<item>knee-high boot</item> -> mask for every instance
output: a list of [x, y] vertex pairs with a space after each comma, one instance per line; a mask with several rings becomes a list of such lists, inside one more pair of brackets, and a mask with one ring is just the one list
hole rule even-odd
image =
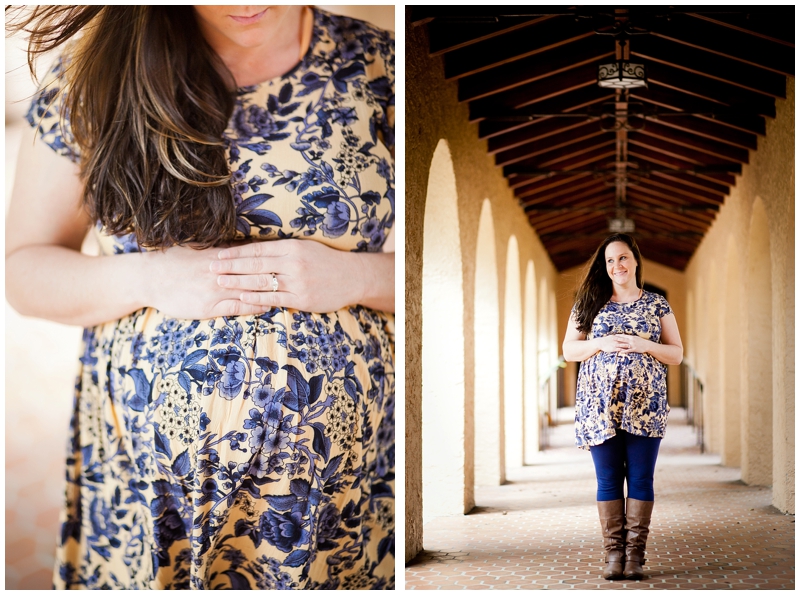
[[625, 502], [622, 498], [617, 500], [597, 502], [598, 510], [606, 554], [605, 560], [607, 564], [602, 577], [609, 580], [615, 580], [623, 578], [623, 565], [625, 558], [625, 538], [624, 534], [625, 518]]
[[642, 564], [646, 561], [645, 552], [653, 505], [653, 501], [643, 501], [629, 498], [627, 499], [625, 528], [626, 539], [624, 578], [638, 580], [644, 578]]

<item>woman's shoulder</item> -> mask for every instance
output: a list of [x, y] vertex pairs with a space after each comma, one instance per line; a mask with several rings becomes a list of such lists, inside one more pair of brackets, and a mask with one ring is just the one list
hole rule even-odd
[[394, 36], [393, 32], [381, 29], [366, 21], [347, 16], [334, 14], [315, 7], [315, 25], [317, 29], [316, 33], [327, 38], [336, 45], [362, 43], [361, 48], [367, 53], [384, 52], [394, 52]]
[[66, 112], [66, 98], [68, 85], [67, 76], [67, 69], [69, 62], [70, 45], [61, 52], [55, 59], [51, 67], [39, 82], [39, 88], [33, 96], [30, 106], [25, 117], [30, 126], [34, 128], [41, 140], [59, 154], [67, 157], [73, 161], [79, 161], [80, 153], [71, 133], [68, 114]]
[[658, 293], [643, 290], [641, 301], [642, 305], [655, 312], [660, 318], [672, 313], [672, 310], [665, 296]]

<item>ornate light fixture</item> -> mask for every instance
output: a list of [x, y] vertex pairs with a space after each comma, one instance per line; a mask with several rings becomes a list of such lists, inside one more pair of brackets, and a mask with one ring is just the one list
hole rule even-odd
[[626, 213], [624, 208], [617, 207], [616, 218], [609, 219], [609, 232], [614, 233], [625, 233], [629, 234], [635, 232], [635, 224], [633, 220], [626, 217]]
[[645, 70], [645, 65], [632, 63], [624, 60], [621, 60], [614, 63], [602, 64], [598, 65], [598, 70], [597, 85], [603, 88], [622, 89], [628, 89], [647, 86]]

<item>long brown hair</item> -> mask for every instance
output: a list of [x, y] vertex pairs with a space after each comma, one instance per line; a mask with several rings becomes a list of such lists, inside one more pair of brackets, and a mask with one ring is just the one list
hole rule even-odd
[[626, 234], [617, 233], [607, 237], [596, 250], [590, 261], [578, 290], [574, 306], [575, 316], [578, 330], [589, 335], [594, 319], [602, 308], [611, 298], [613, 294], [613, 285], [606, 268], [605, 261], [605, 251], [608, 245], [614, 242], [622, 242], [628, 245], [637, 263], [636, 274], [636, 284], [640, 289], [643, 285], [642, 280], [642, 261], [641, 254], [635, 239]]
[[63, 130], [69, 130], [80, 153], [80, 168], [84, 183], [83, 202], [90, 216], [112, 234], [133, 233], [142, 247], [161, 247], [190, 243], [198, 247], [208, 247], [232, 238], [235, 232], [235, 209], [222, 136], [234, 107], [234, 80], [216, 53], [203, 39], [191, 6], [149, 6], [38, 6], [31, 9], [6, 8], [8, 32], [29, 32], [28, 59], [32, 71], [36, 56], [60, 46], [81, 32], [64, 57], [65, 96], [61, 112]]

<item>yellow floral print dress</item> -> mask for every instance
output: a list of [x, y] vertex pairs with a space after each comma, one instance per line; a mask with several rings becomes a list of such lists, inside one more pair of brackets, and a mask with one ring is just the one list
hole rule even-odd
[[[67, 462], [67, 486], [54, 581], [57, 588], [116, 589], [293, 589], [303, 588], [384, 589], [394, 587], [394, 316], [355, 305], [327, 315], [276, 308], [262, 315], [196, 320], [173, 319], [150, 307], [85, 331]], [[264, 240], [299, 238], [350, 251], [380, 251], [394, 220], [393, 122], [394, 100], [394, 43], [391, 35], [365, 23], [316, 10], [312, 43], [303, 59], [288, 75], [240, 90], [226, 136], [240, 236]], [[34, 101], [27, 117], [46, 143], [69, 159], [81, 158], [60, 122], [59, 65]], [[109, 236], [95, 229], [103, 255], [140, 251], [133, 236]]]
[[[581, 363], [576, 394], [576, 445], [582, 449], [601, 444], [615, 435], [617, 428], [638, 436], [662, 438], [665, 433], [669, 408], [667, 401], [666, 366], [649, 354], [633, 353], [606, 353], [601, 351]], [[658, 294], [643, 291], [641, 298], [629, 303], [607, 302], [595, 317], [588, 339], [617, 334], [637, 335], [645, 339], [658, 342], [661, 336], [661, 319], [672, 312], [667, 300]]]

